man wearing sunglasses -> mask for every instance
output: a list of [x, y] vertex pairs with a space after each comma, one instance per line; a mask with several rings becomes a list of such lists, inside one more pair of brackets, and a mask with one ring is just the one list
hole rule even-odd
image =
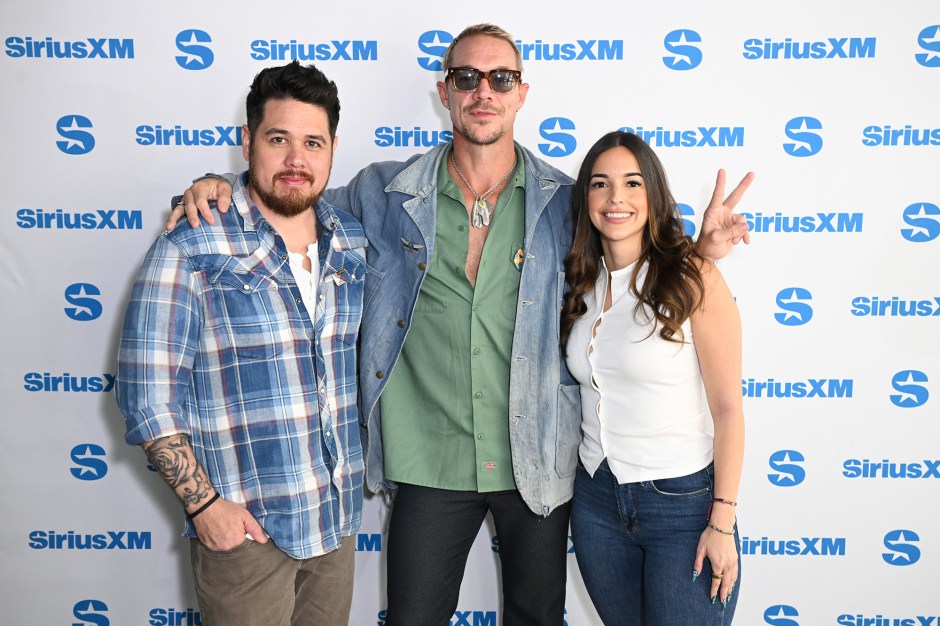
[[[367, 485], [373, 492], [396, 489], [387, 543], [388, 625], [446, 625], [455, 611], [468, 554], [487, 512], [492, 513], [498, 537], [505, 624], [562, 625], [564, 620], [568, 520], [580, 437], [579, 389], [565, 367], [558, 336], [559, 313], [564, 287], [563, 263], [571, 242], [569, 215], [573, 180], [513, 141], [513, 124], [530, 86], [522, 81], [521, 56], [511, 35], [494, 25], [471, 25], [453, 40], [443, 59], [445, 74], [436, 89], [452, 120], [454, 140], [401, 163], [377, 163], [363, 169], [346, 187], [325, 192], [324, 199], [361, 219], [369, 241], [360, 352], [360, 392]], [[724, 221], [703, 226], [703, 238], [716, 244], [705, 252], [713, 258], [724, 255], [733, 241], [746, 236], [746, 228], [723, 206], [712, 208], [710, 218]], [[230, 188], [220, 180], [200, 180], [180, 202], [195, 226], [199, 208], [210, 222], [209, 197], [226, 207]], [[183, 213], [177, 209], [168, 226]]]

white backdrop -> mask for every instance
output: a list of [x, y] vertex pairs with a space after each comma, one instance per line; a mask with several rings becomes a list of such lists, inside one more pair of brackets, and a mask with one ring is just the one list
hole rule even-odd
[[[591, 142], [611, 128], [644, 129], [669, 170], [675, 194], [695, 229], [719, 166], [735, 181], [751, 168], [759, 177], [741, 207], [752, 222], [753, 244], [720, 263], [739, 303], [745, 327], [744, 392], [749, 434], [738, 518], [746, 544], [736, 624], [902, 626], [940, 623], [936, 584], [940, 577], [940, 427], [937, 411], [940, 352], [940, 239], [940, 5], [934, 0], [901, 2], [846, 1], [630, 3], [603, 0], [562, 9], [537, 1], [478, 7], [435, 2], [262, 4], [243, 1], [193, 3], [5, 1], [0, 7], [3, 132], [0, 246], [3, 254], [2, 397], [0, 624], [190, 626], [201, 623], [191, 586], [179, 505], [139, 450], [123, 444], [123, 424], [110, 393], [118, 331], [131, 279], [151, 240], [162, 230], [168, 198], [204, 171], [239, 171], [244, 167], [235, 131], [244, 121], [244, 98], [254, 73], [308, 50], [340, 88], [343, 109], [332, 184], [341, 184], [369, 161], [404, 158], [438, 141], [450, 126], [435, 91], [436, 68], [448, 40], [470, 22], [494, 21], [512, 32], [524, 45], [529, 98], [516, 123], [517, 139], [572, 175]], [[384, 624], [384, 503], [370, 498], [360, 533], [352, 624]], [[491, 525], [483, 529], [471, 556], [454, 625], [499, 625], [499, 575]], [[567, 614], [569, 626], [599, 624], [570, 554]]]

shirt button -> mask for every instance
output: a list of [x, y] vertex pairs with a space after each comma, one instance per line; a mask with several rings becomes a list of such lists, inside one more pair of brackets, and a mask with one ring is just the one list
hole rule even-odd
[[458, 230], [462, 232], [466, 230], [466, 227], [463, 225], [459, 225], [458, 228]]
[[477, 435], [478, 440], [483, 440], [485, 437], [483, 433]]
[[474, 394], [477, 399], [478, 399], [482, 398], [484, 394], [482, 394], [484, 393], [479, 391]]
[[321, 302], [324, 298], [325, 297], [323, 293], [319, 294], [319, 300], [321, 300]]
[[286, 261], [288, 259], [288, 255], [286, 254], [282, 255], [281, 254], [280, 258], [282, 261]]
[[247, 291], [250, 290], [250, 285], [245, 284], [244, 286], [243, 284], [243, 289]]
[[398, 320], [398, 322], [397, 323], [400, 328], [404, 328], [406, 325], [405, 321], [403, 320]]
[[329, 438], [331, 436], [331, 432], [328, 430], [324, 432], [325, 437]]
[[454, 268], [456, 273], [459, 275], [465, 270], [459, 266]]
[[299, 297], [295, 299], [295, 303], [299, 305], [302, 303], [302, 298]]
[[379, 379], [380, 379], [384, 378], [384, 374], [385, 375], [383, 371], [380, 370], [376, 372], [375, 376]]
[[477, 311], [479, 307], [479, 305], [475, 304], [471, 306], [473, 311]]
[[318, 390], [318, 391], [320, 394], [324, 394], [325, 392], [325, 386], [321, 386]]
[[418, 265], [419, 270], [424, 271], [425, 271], [427, 267], [426, 263], [422, 262], [421, 261]]
[[473, 354], [475, 355], [479, 355], [481, 352], [482, 351], [478, 348], [476, 348], [473, 350]]

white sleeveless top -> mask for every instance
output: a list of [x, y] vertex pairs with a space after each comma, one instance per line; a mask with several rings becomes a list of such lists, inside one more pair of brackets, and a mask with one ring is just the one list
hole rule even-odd
[[[581, 390], [583, 440], [578, 451], [584, 467], [592, 476], [605, 457], [619, 484], [683, 476], [701, 470], [713, 460], [713, 426], [706, 400], [689, 320], [682, 325], [686, 344], [664, 341], [645, 310], [633, 315], [637, 300], [628, 288], [634, 265], [610, 273], [612, 300], [611, 308], [603, 312], [608, 273], [602, 261], [600, 275], [592, 293], [585, 296], [587, 312], [574, 324], [567, 345], [567, 363]], [[638, 287], [642, 286], [647, 273], [645, 264], [638, 273]]]

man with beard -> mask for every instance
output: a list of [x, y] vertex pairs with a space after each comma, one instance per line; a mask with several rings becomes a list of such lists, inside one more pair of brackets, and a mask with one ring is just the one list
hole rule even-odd
[[[564, 260], [571, 243], [570, 209], [573, 180], [513, 141], [515, 115], [524, 104], [530, 86], [522, 81], [521, 57], [512, 35], [495, 25], [469, 26], [453, 40], [443, 58], [444, 74], [437, 87], [441, 103], [450, 111], [454, 139], [404, 163], [378, 162], [359, 172], [346, 187], [325, 192], [328, 200], [360, 218], [369, 240], [365, 304], [360, 351], [361, 405], [368, 488], [375, 492], [396, 489], [387, 542], [387, 626], [446, 626], [454, 613], [469, 552], [488, 511], [493, 516], [499, 541], [504, 624], [561, 625], [564, 621], [568, 521], [576, 467], [581, 423], [579, 388], [566, 369], [559, 341], [559, 316], [564, 288]], [[722, 177], [704, 220], [701, 239], [707, 257], [722, 257], [746, 232], [746, 224], [732, 215], [733, 200], [724, 205]], [[197, 226], [199, 209], [209, 223], [215, 220], [206, 200], [218, 197], [220, 209], [228, 205], [229, 186], [219, 180], [203, 180], [187, 191], [171, 223], [185, 212]]]
[[330, 176], [340, 109], [336, 86], [314, 67], [295, 63], [257, 74], [247, 98], [247, 123], [243, 128], [243, 154], [250, 166], [237, 180], [232, 195], [234, 208], [213, 226], [197, 229], [184, 225], [160, 237], [150, 249], [137, 276], [126, 312], [120, 348], [116, 395], [127, 425], [126, 442], [143, 446], [149, 459], [183, 502], [196, 590], [204, 623], [232, 625], [346, 624], [349, 616], [353, 584], [354, 540], [361, 519], [363, 463], [358, 426], [355, 346], [362, 312], [365, 239], [359, 222], [319, 198]]

